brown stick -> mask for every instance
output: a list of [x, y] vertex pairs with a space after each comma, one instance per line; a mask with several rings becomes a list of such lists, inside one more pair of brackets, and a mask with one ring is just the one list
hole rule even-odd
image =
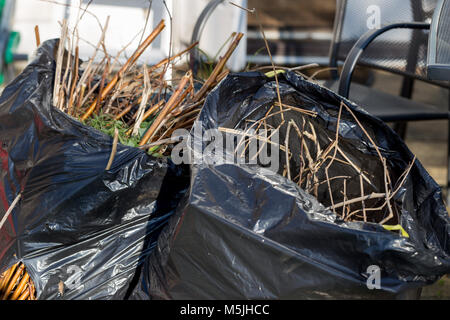
[[9, 269], [2, 274], [2, 278], [0, 282], [0, 293], [4, 291], [4, 289], [7, 285], [17, 265], [15, 265]]
[[26, 271], [15, 290], [10, 300], [17, 300], [22, 292], [23, 292], [27, 284], [30, 277], [28, 273]]
[[[133, 55], [122, 67], [119, 71], [108, 84], [101, 94], [99, 101], [100, 102], [105, 98], [114, 87], [118, 81], [123, 75], [127, 70], [130, 66], [134, 64], [147, 48], [155, 39], [162, 31], [165, 27], [164, 21], [163, 19], [160, 23], [144, 42], [140, 45]], [[97, 105], [97, 100], [92, 103], [92, 104], [81, 118], [83, 121], [90, 117]]]
[[[262, 126], [263, 122], [270, 118], [273, 118], [274, 116], [282, 114], [290, 110], [284, 110], [276, 112], [270, 114], [271, 110], [275, 107], [273, 105], [263, 118], [258, 121], [254, 122], [246, 131], [242, 136], [235, 149], [234, 153], [235, 155], [239, 152], [242, 145], [245, 141], [245, 139], [248, 135], [247, 133], [251, 130], [257, 125], [258, 125], [256, 131], [257, 133], [259, 129]], [[243, 155], [246, 151], [248, 144], [247, 144], [241, 154]], [[286, 149], [282, 149], [283, 153]]]
[[199, 91], [195, 96], [194, 98], [194, 102], [197, 102], [201, 100], [215, 81], [224, 68], [226, 64], [237, 47], [240, 41], [244, 35], [243, 33], [239, 33], [233, 41], [222, 59], [220, 59], [220, 60], [210, 76]]
[[178, 108], [182, 102], [186, 99], [189, 94], [190, 93], [191, 93], [193, 89], [192, 85], [189, 85], [180, 97], [179, 97], [174, 106], [172, 109], [171, 114], [175, 113], [179, 111], [179, 108]]
[[75, 114], [77, 110], [78, 110], [82, 107], [83, 103], [83, 99], [85, 94], [86, 88], [86, 84], [82, 84], [79, 96], [77, 97], [78, 101], [76, 105]]
[[[304, 109], [295, 107], [285, 104], [281, 104], [281, 107], [284, 107], [290, 110], [294, 111], [308, 115], [312, 117], [317, 117], [317, 113], [313, 111], [311, 111]], [[280, 103], [279, 102], [275, 102], [275, 105], [280, 107]]]
[[363, 126], [359, 120], [349, 107], [342, 101], [341, 103], [351, 115], [357, 123], [360, 128], [372, 144], [376, 151], [379, 157], [381, 162], [383, 162], [383, 157], [377, 145], [367, 131]]
[[144, 89], [142, 93], [142, 100], [139, 107], [137, 112], [135, 114], [136, 119], [135, 122], [134, 126], [132, 129], [132, 135], [135, 136], [139, 134], [139, 130], [142, 123], [144, 121], [143, 118], [148, 101], [151, 94], [151, 86], [148, 71], [146, 65], [144, 65]]
[[347, 179], [344, 179], [344, 183], [343, 190], [344, 188], [343, 194], [344, 192], [343, 202], [342, 219], [344, 219], [346, 215], [346, 208], [347, 202], [346, 204], [347, 196]]
[[66, 56], [64, 51], [63, 56], [63, 58], [66, 57], [66, 65], [64, 74], [62, 80], [61, 97], [59, 100], [59, 104], [58, 109], [63, 110], [61, 111], [67, 112], [67, 105], [65, 109], [64, 105], [66, 101], [66, 98], [69, 94], [68, 90], [71, 84], [72, 78], [71, 74], [73, 70], [71, 66], [72, 62], [72, 55], [71, 40], [68, 34], [66, 35], [67, 41], [67, 54]]
[[[150, 116], [159, 110], [164, 103], [166, 101], [162, 100], [145, 112], [144, 116], [142, 121], [143, 121], [147, 120]], [[125, 112], [126, 111], [124, 111], [116, 117], [116, 120], [118, 120], [122, 117], [127, 113], [129, 112], [131, 108], [130, 109]], [[129, 136], [132, 132], [132, 128], [131, 128], [125, 133]]]
[[17, 281], [21, 275], [24, 269], [24, 265], [22, 264], [20, 264], [19, 268], [15, 271], [14, 275], [11, 279], [2, 297], [3, 300], [6, 300], [14, 287]]
[[[165, 118], [160, 122], [153, 135], [157, 132], [171, 119], [172, 113], [173, 111], [177, 109], [179, 105], [186, 97], [191, 91], [193, 88], [189, 85], [187, 89], [182, 93], [181, 97], [177, 99], [177, 100], [171, 108], [171, 110]], [[158, 138], [163, 138], [164, 134]], [[170, 127], [167, 129], [170, 130]], [[153, 138], [153, 137], [154, 136], [150, 137]]]
[[67, 28], [67, 21], [65, 18], [63, 22], [61, 35], [58, 46], [56, 60], [56, 65], [55, 78], [53, 96], [53, 104], [57, 109], [59, 105], [60, 96], [61, 76], [65, 47], [67, 36], [68, 31]]
[[386, 194], [384, 193], [372, 193], [372, 194], [362, 197], [357, 198], [340, 203], [327, 208], [332, 210], [340, 208], [346, 205], [354, 204], [359, 202], [374, 199], [381, 199], [386, 198]]
[[[360, 181], [361, 197], [363, 197], [365, 196], [363, 180], [362, 175], [361, 173], [359, 176]], [[364, 222], [367, 222], [367, 217], [365, 205], [365, 201], [363, 200], [361, 201], [362, 205], [362, 209], [364, 220]]]
[[303, 116], [302, 119], [302, 132], [300, 145], [300, 166], [299, 179], [298, 184], [300, 188], [302, 188], [303, 180], [303, 173], [306, 167], [306, 166], [303, 155], [304, 151], [305, 137], [304, 133], [305, 131], [305, 120]]
[[179, 125], [177, 125], [176, 129], [185, 128], [189, 127], [188, 126], [193, 124], [197, 118], [198, 117], [194, 117], [194, 118], [189, 119], [185, 121]]
[[[258, 14], [255, 9], [254, 13], [258, 22], [259, 28], [263, 38], [266, 48], [268, 54], [272, 65], [276, 84], [276, 91], [278, 100], [280, 107], [281, 111], [283, 107], [282, 105], [282, 101], [280, 91], [278, 75], [276, 71], [275, 65], [273, 59], [273, 57], [271, 53], [269, 44], [265, 35], [264, 29]], [[281, 114], [281, 117], [284, 122], [284, 114]]]
[[17, 300], [19, 301], [23, 300], [27, 300], [30, 296], [30, 290], [29, 288], [23, 292]]
[[35, 32], [36, 46], [39, 47], [41, 43], [40, 36], [39, 27], [37, 24], [34, 29]]
[[329, 174], [329, 170], [331, 166], [336, 158], [338, 149], [340, 124], [343, 108], [343, 104], [342, 101], [339, 110], [338, 119], [337, 117], [336, 132], [335, 143], [334, 152], [333, 156], [329, 164], [325, 167], [326, 178], [328, 182], [328, 186], [331, 203], [333, 207], [332, 206], [333, 213], [337, 214], [336, 213], [334, 206], [333, 192], [332, 192]]
[[179, 84], [177, 89], [171, 97], [164, 108], [153, 123], [140, 142], [140, 146], [147, 144], [149, 140], [153, 137], [153, 135], [156, 131], [158, 129], [159, 125], [168, 113], [172, 112], [175, 104], [180, 96], [184, 93], [184, 87], [188, 84], [190, 76], [190, 72], [188, 72], [183, 78]]
[[203, 104], [204, 102], [204, 100], [202, 100], [193, 104], [185, 105], [184, 105], [180, 108], [172, 112], [172, 115], [176, 117], [177, 115], [178, 117], [181, 113], [188, 112], [189, 112], [196, 108], [197, 108]]
[[30, 293], [30, 299], [28, 300], [36, 300], [35, 293], [35, 287], [33, 282], [31, 281], [30, 281], [28, 289], [30, 290], [28, 290]]
[[[85, 68], [83, 73], [79, 81], [78, 82], [75, 92], [75, 96], [80, 97], [78, 98], [77, 109], [81, 107], [85, 90], [88, 85], [89, 83], [89, 88], [90, 86], [90, 81], [92, 70], [92, 66], [94, 62], [94, 60], [101, 46], [101, 45], [105, 38], [107, 29], [109, 24], [109, 21], [110, 17], [108, 16], [106, 20], [105, 25], [104, 27], [101, 27], [102, 31], [102, 33], [97, 45], [95, 46], [95, 50], [93, 54], [89, 60], [87, 67]], [[89, 79], [88, 84], [85, 82]], [[81, 90], [81, 95], [80, 93]]]
[[226, 70], [224, 71], [220, 74], [218, 76], [215, 81], [213, 85], [213, 87], [217, 85], [220, 82], [227, 76], [228, 76], [230, 72], [229, 70]]
[[11, 204], [7, 211], [0, 222], [0, 230], [1, 230], [8, 217], [11, 213], [17, 204], [21, 197], [21, 193], [19, 194], [18, 194]]
[[100, 99], [103, 95], [104, 87], [108, 72], [109, 72], [110, 64], [110, 59], [108, 58], [104, 69], [100, 83], [99, 90], [99, 94], [97, 98], [95, 111], [97, 115], [100, 110], [101, 101]]
[[405, 182], [413, 166], [417, 159], [417, 156], [414, 156], [413, 160], [405, 171], [399, 179], [399, 180], [401, 179], [400, 185], [399, 183], [398, 186], [392, 194], [390, 199], [391, 199], [398, 193]]
[[[284, 124], [286, 122], [282, 121], [280, 125], [275, 129], [271, 129], [274, 131], [269, 135], [271, 136], [267, 136], [268, 129], [266, 121], [265, 124], [265, 131], [264, 131], [266, 138], [268, 141], [271, 140], [274, 135], [279, 132], [280, 129]], [[251, 159], [253, 162], [259, 156], [264, 149], [266, 145], [266, 142], [263, 142], [258, 151]], [[287, 155], [289, 154], [289, 150], [288, 149], [286, 153]]]
[[289, 146], [290, 133], [293, 123], [294, 123], [293, 120], [290, 120], [288, 126], [285, 141], [285, 146], [286, 150], [285, 152], [286, 162], [287, 174], [287, 178], [292, 181], [290, 166]]
[[144, 114], [143, 121], [147, 120], [149, 117], [160, 109], [164, 103], [164, 100], [161, 101], [156, 104], [156, 105], [151, 108]]
[[380, 223], [382, 226], [395, 216], [394, 215], [393, 210], [390, 201], [390, 191], [388, 185], [388, 172], [386, 158], [382, 158], [382, 160], [384, 171], [384, 177], [386, 196], [386, 202], [389, 212], [389, 214], [387, 218], [383, 219]]
[[185, 113], [178, 117], [171, 119], [170, 125], [164, 134], [162, 134], [159, 138], [160, 140], [166, 137], [168, 137], [172, 135], [176, 130], [183, 128], [190, 122], [193, 120], [195, 121], [196, 120], [201, 109], [195, 109], [191, 111], [186, 113]]
[[75, 91], [76, 83], [77, 79], [78, 81], [79, 65], [79, 49], [78, 44], [75, 49], [75, 72], [73, 77], [71, 89], [69, 98], [68, 109], [68, 113], [69, 115], [73, 115], [74, 92]]
[[255, 11], [256, 9], [254, 8], [250, 10], [251, 9], [245, 8], [230, 1], [229, 2], [230, 4], [235, 6], [243, 10], [247, 11], [247, 12], [252, 14], [256, 12]]
[[[155, 65], [149, 68], [148, 72], [150, 73], [161, 67], [166, 64], [171, 62], [179, 57], [193, 49], [193, 48], [199, 44], [199, 42], [196, 42], [194, 43], [184, 50], [173, 56], [169, 58], [166, 58], [162, 60]], [[137, 78], [137, 79], [141, 79], [143, 76], [143, 74], [139, 74]]]
[[141, 149], [147, 149], [151, 148], [155, 146], [163, 145], [175, 143], [182, 141], [185, 137], [183, 136], [176, 136], [178, 137], [173, 137], [166, 139], [159, 140], [153, 143], [138, 147]]
[[106, 171], [110, 170], [111, 167], [114, 160], [115, 155], [117, 151], [118, 140], [119, 136], [119, 132], [117, 128], [115, 128], [115, 131], [114, 136], [112, 149], [108, 163], [105, 169]]
[[115, 117], [115, 120], [118, 120], [127, 114], [134, 106], [134, 104], [130, 103], [122, 112]]

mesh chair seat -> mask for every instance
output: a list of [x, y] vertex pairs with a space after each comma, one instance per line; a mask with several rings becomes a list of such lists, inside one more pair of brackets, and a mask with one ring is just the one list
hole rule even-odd
[[[410, 121], [449, 119], [450, 114], [446, 108], [441, 110], [435, 106], [422, 103], [401, 97], [389, 94], [385, 92], [356, 83], [352, 83], [349, 100], [353, 101], [358, 105], [369, 113], [387, 122]], [[326, 80], [318, 83], [328, 88], [335, 92], [338, 90], [339, 80]]]
[[[326, 82], [324, 86], [347, 96], [349, 83], [354, 70], [355, 58], [357, 66], [363, 66], [373, 69], [380, 69], [403, 76], [401, 96], [393, 95], [352, 82], [349, 92], [349, 99], [354, 101], [369, 113], [387, 122], [397, 122], [395, 129], [404, 138], [408, 121], [431, 120], [447, 120], [450, 124], [449, 109], [443, 111], [440, 106], [432, 106], [408, 99], [412, 97], [415, 80], [421, 80], [450, 90], [450, 81], [435, 81], [439, 80], [448, 80], [448, 77], [431, 77], [427, 71], [433, 70], [427, 62], [431, 58], [435, 58], [438, 71], [443, 74], [442, 67], [437, 61], [445, 63], [450, 55], [448, 28], [449, 24], [444, 18], [437, 31], [433, 29], [432, 22], [436, 23], [435, 10], [443, 9], [441, 16], [447, 18], [450, 10], [449, 0], [421, 0], [337, 0], [337, 6], [333, 40], [330, 50], [330, 66], [336, 70], [331, 72], [333, 80]], [[447, 199], [450, 204], [450, 131], [449, 129], [448, 150], [448, 164]], [[429, 52], [429, 38], [440, 40], [435, 42], [434, 52]], [[338, 75], [338, 68], [339, 64], [346, 61], [342, 73]], [[405, 24], [405, 28], [392, 27], [396, 24]], [[361, 53], [354, 44], [365, 47]], [[339, 90], [338, 77], [341, 77], [342, 85]], [[366, 41], [372, 40], [367, 47], [363, 45]], [[414, 23], [423, 27], [411, 27]], [[374, 40], [369, 35], [378, 35]], [[431, 28], [426, 28], [427, 23]]]
[[[350, 50], [362, 35], [372, 29], [377, 29], [386, 25], [405, 22], [430, 22], [438, 0], [338, 0], [338, 6], [332, 51], [332, 66], [336, 66], [336, 61], [345, 61]], [[426, 61], [429, 30], [420, 30], [398, 29], [387, 32], [376, 39], [363, 53], [358, 63], [373, 68], [377, 68], [422, 80], [427, 80], [426, 73]]]

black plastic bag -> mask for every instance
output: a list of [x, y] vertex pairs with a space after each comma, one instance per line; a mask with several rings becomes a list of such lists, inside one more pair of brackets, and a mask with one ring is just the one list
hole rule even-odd
[[[175, 215], [160, 236], [157, 247], [146, 262], [134, 298], [175, 299], [360, 299], [397, 298], [433, 282], [450, 271], [450, 220], [442, 199], [440, 188], [417, 160], [395, 200], [401, 208], [401, 224], [409, 237], [387, 230], [377, 223], [345, 222], [291, 181], [258, 165], [204, 163], [191, 165], [191, 188]], [[277, 100], [275, 81], [256, 72], [229, 75], [208, 97], [198, 120], [202, 132], [212, 128], [242, 128], [246, 119], [259, 120]], [[329, 90], [307, 81], [294, 73], [288, 73], [280, 77], [280, 94], [288, 104], [317, 112], [323, 135], [335, 135], [338, 109], [343, 99]], [[399, 137], [384, 123], [348, 101], [344, 100], [374, 137], [389, 165], [399, 173], [404, 172], [413, 159], [413, 155]], [[360, 164], [373, 173], [375, 181], [380, 169], [374, 160], [377, 155], [350, 117], [342, 117], [340, 135], [344, 145]], [[380, 288], [369, 290], [373, 267], [380, 270]], [[205, 142], [199, 148], [205, 152]]]
[[39, 48], [35, 59], [4, 91], [0, 99], [0, 155], [1, 159], [0, 180], [1, 218], [16, 196], [21, 192], [21, 199], [0, 231], [0, 272], [4, 271], [18, 261], [22, 261], [35, 284], [38, 299], [124, 299], [131, 289], [139, 266], [153, 249], [160, 231], [167, 223], [189, 183], [189, 176], [181, 167], [177, 167], [167, 160], [156, 160], [139, 149], [119, 145], [111, 169], [104, 171], [112, 150], [112, 138], [77, 121], [52, 106], [52, 97], [55, 67], [54, 52], [58, 40], [52, 40], [45, 43]]

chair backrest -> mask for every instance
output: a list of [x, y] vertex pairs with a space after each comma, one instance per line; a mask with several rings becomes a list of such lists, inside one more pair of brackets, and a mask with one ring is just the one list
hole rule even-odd
[[[372, 29], [379, 28], [389, 24], [405, 22], [431, 22], [436, 5], [438, 0], [337, 0], [337, 7], [334, 31], [334, 37], [330, 54], [331, 66], [337, 66], [341, 62], [345, 60], [352, 47], [361, 36]], [[421, 30], [395, 29], [387, 32], [374, 41], [363, 54], [359, 62], [360, 65], [381, 69], [418, 79], [426, 80], [426, 65], [429, 30]]]
[[431, 28], [432, 32], [430, 36], [428, 56], [428, 66], [427, 75], [429, 79], [448, 81], [450, 80], [450, 5], [450, 0], [439, 0], [439, 4], [435, 11]]

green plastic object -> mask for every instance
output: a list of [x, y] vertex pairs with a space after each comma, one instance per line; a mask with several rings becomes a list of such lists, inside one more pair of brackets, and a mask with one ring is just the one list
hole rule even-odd
[[20, 42], [20, 35], [18, 32], [12, 31], [9, 37], [7, 46], [4, 53], [4, 65], [0, 67], [0, 85], [3, 85], [5, 81], [4, 67], [10, 64], [14, 61], [14, 53], [16, 50]]
[[[9, 65], [10, 64], [14, 61], [14, 53], [16, 50], [20, 42], [20, 34], [17, 32], [12, 31], [11, 33], [10, 31], [8, 42], [4, 52], [0, 54], [3, 54], [4, 58], [4, 61], [2, 66], [0, 66], [0, 85], [4, 84], [5, 78], [4, 70], [5, 66]], [[6, 3], [7, 0], [0, 0], [0, 24], [3, 17], [4, 10]]]
[[14, 58], [14, 53], [16, 50], [20, 42], [20, 33], [15, 31], [11, 31], [13, 32], [10, 32], [9, 40], [6, 48], [5, 57], [5, 64], [9, 64], [13, 62]]
[[6, 1], [7, 0], [0, 0], [0, 17], [2, 17], [3, 11]]

